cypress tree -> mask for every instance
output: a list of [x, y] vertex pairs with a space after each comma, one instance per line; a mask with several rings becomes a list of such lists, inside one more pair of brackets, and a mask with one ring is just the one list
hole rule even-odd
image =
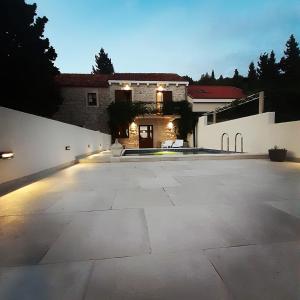
[[215, 81], [216, 77], [215, 79], [215, 74], [213, 69], [211, 75], [211, 80], [214, 81]]

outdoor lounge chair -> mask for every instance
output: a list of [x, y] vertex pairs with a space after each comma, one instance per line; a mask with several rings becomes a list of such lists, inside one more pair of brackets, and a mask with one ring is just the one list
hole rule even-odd
[[174, 142], [171, 140], [167, 140], [164, 142], [162, 142], [161, 147], [164, 148], [171, 148]]
[[183, 147], [183, 140], [177, 140], [173, 143], [172, 148], [179, 148]]

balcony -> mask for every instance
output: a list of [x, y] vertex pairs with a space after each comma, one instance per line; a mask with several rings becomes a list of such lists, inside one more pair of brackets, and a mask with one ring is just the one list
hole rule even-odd
[[144, 111], [144, 114], [155, 115], [178, 115], [180, 110], [180, 108], [178, 104], [175, 102], [171, 101], [169, 102], [164, 102], [166, 103], [160, 102], [150, 102], [152, 103], [144, 102], [136, 103], [136, 104], [141, 106], [141, 111]]

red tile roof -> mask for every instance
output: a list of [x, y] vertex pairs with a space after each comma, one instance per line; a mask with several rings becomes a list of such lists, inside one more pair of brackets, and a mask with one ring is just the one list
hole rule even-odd
[[60, 86], [71, 87], [108, 87], [108, 76], [99, 74], [100, 75], [88, 74], [68, 74], [64, 73], [66, 74], [61, 74], [56, 77], [56, 81]]
[[112, 80], [118, 80], [139, 81], [166, 81], [173, 82], [171, 81], [178, 82], [186, 82], [186, 80], [177, 74], [173, 73], [116, 73], [112, 75], [111, 75], [109, 79]]
[[236, 99], [240, 98], [245, 97], [245, 95], [242, 90], [242, 89], [236, 87], [230, 86], [214, 86], [194, 85], [190, 85], [187, 89], [188, 96], [189, 96], [194, 99]]
[[183, 78], [177, 74], [169, 73], [117, 73], [110, 75], [106, 75], [98, 74], [100, 75], [88, 74], [70, 74], [64, 73], [66, 74], [61, 74], [56, 77], [56, 81], [60, 86], [79, 87], [108, 87], [108, 80], [141, 81], [153, 81], [186, 82]]

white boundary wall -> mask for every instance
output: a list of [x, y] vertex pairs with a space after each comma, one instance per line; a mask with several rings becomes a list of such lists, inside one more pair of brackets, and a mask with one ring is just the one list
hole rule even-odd
[[[77, 156], [85, 155], [102, 150], [108, 149], [111, 144], [111, 136], [100, 132], [91, 130], [41, 117], [2, 107], [0, 107], [0, 152], [9, 151], [15, 152], [15, 158], [8, 160], [0, 160], [0, 184], [34, 174], [48, 169], [57, 167], [65, 164], [74, 162]], [[65, 146], [70, 146], [70, 150], [65, 150]]]
[[[227, 133], [229, 136], [230, 151], [235, 151], [235, 136], [238, 132], [242, 134], [244, 143], [244, 152], [251, 154], [267, 154], [268, 150], [276, 145], [280, 147], [288, 149], [288, 156], [291, 158], [300, 158], [300, 121], [281, 123], [275, 123], [275, 112], [268, 112], [266, 113], [260, 114], [233, 120], [209, 125], [207, 125], [207, 117], [205, 116], [199, 118], [197, 129], [198, 147], [217, 149], [221, 149], [221, 138], [223, 133]], [[227, 142], [225, 137], [224, 140], [224, 150], [227, 150]], [[238, 151], [240, 151], [240, 141], [238, 138]]]

